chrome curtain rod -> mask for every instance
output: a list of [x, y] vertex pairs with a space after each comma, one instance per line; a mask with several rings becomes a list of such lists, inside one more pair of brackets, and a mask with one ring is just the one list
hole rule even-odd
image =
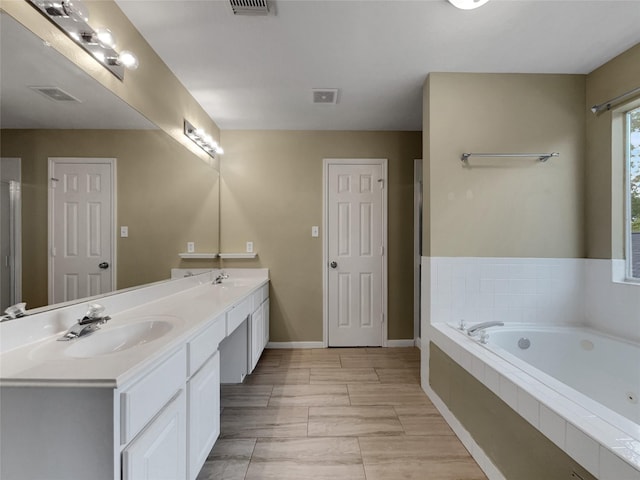
[[554, 152], [550, 153], [462, 153], [461, 160], [466, 163], [471, 156], [478, 157], [490, 157], [494, 158], [499, 157], [537, 157], [540, 162], [546, 162], [550, 158], [559, 156], [559, 152]]
[[603, 110], [609, 110], [616, 104], [620, 102], [620, 101], [637, 93], [640, 94], [640, 87], [635, 88], [629, 91], [600, 104], [594, 105], [591, 108], [592, 113], [596, 114]]

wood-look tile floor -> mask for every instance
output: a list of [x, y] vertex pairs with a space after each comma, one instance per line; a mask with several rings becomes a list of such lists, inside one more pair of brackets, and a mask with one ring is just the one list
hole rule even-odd
[[240, 385], [221, 385], [221, 433], [197, 480], [249, 480], [272, 479], [390, 480], [409, 479], [432, 480], [486, 480], [485, 476], [429, 400], [420, 387], [420, 352], [414, 348], [265, 350], [255, 371]]

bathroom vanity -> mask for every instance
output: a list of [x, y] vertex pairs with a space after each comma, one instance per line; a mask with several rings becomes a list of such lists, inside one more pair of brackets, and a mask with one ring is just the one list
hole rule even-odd
[[[128, 480], [195, 479], [220, 432], [220, 382], [240, 382], [254, 367], [268, 340], [269, 290], [267, 270], [258, 269], [241, 278], [238, 269], [219, 285], [212, 284], [215, 272], [145, 288], [119, 300], [117, 294], [104, 299], [111, 320], [96, 333], [66, 342], [57, 340], [74, 320], [70, 312], [49, 313], [49, 319], [29, 317], [0, 324], [0, 334], [6, 338], [0, 365], [0, 478], [5, 480], [56, 479]], [[12, 348], [5, 335], [23, 335], [26, 340]], [[144, 301], [134, 306], [136, 294]], [[69, 308], [77, 313], [79, 306]]]

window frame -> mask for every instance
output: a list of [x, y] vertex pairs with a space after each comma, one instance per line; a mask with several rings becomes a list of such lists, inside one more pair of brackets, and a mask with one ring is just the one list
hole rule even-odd
[[[631, 143], [631, 115], [633, 112], [640, 111], [640, 106], [636, 105], [634, 107], [624, 111], [624, 211], [624, 227], [625, 249], [625, 281], [633, 283], [640, 283], [640, 276], [634, 276], [633, 267], [633, 255], [631, 211], [631, 176]], [[638, 161], [640, 162], [640, 156], [637, 156]]]

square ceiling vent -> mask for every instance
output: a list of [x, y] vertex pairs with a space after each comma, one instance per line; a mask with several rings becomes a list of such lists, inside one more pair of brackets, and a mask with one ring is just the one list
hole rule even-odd
[[338, 104], [338, 89], [312, 89], [313, 97], [313, 104]]
[[234, 15], [269, 15], [269, 6], [267, 0], [230, 0], [230, 4]]
[[29, 88], [43, 95], [52, 100], [59, 102], [73, 102], [82, 103], [79, 99], [66, 92], [58, 87], [54, 86], [29, 86]]

